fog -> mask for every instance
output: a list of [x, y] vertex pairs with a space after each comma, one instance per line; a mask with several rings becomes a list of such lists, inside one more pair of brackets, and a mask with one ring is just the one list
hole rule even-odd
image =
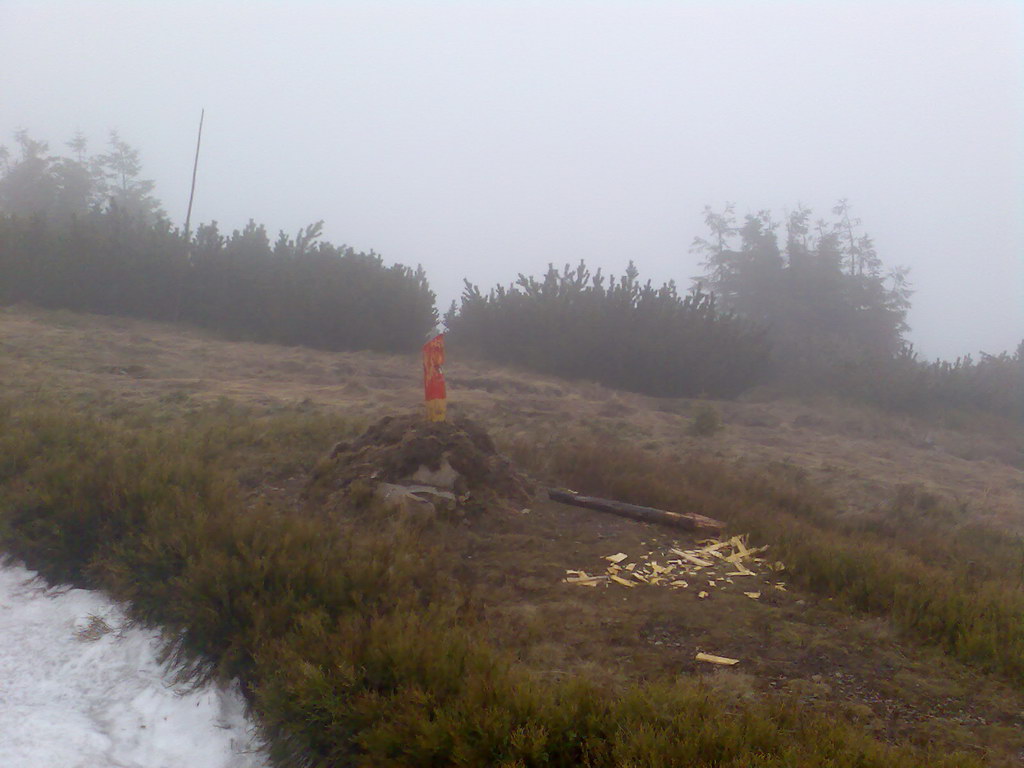
[[442, 311], [460, 292], [464, 276], [483, 288], [578, 259], [619, 274], [631, 258], [645, 277], [687, 284], [701, 269], [688, 247], [703, 232], [702, 209], [734, 201], [738, 214], [772, 208], [778, 217], [801, 203], [825, 217], [836, 200], [847, 197], [886, 265], [907, 265], [914, 290], [910, 338], [926, 357], [1012, 350], [1024, 335], [1024, 4], [1013, 2], [682, 3], [64, 3], [0, 1], [0, 142], [9, 144], [20, 127], [58, 150], [80, 128], [99, 152], [111, 127], [142, 152], [144, 170], [172, 220], [183, 223], [200, 108], [206, 115], [193, 222], [215, 220], [227, 231], [253, 218], [276, 233], [325, 219], [324, 237], [427, 269]]

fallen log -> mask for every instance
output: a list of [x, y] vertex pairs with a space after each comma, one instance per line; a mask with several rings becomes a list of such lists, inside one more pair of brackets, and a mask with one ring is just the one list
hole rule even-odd
[[687, 530], [705, 530], [719, 532], [726, 527], [726, 523], [695, 513], [678, 513], [596, 497], [587, 496], [564, 490], [549, 489], [548, 493], [549, 499], [562, 503], [609, 513], [649, 523], [663, 524]]

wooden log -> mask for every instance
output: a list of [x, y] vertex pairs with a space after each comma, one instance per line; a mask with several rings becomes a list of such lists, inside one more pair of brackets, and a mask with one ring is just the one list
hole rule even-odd
[[703, 530], [720, 532], [727, 526], [723, 522], [695, 513], [685, 513], [673, 512], [596, 497], [586, 496], [568, 491], [553, 489], [549, 489], [548, 494], [550, 499], [558, 502], [613, 514], [649, 523], [663, 524], [687, 530]]

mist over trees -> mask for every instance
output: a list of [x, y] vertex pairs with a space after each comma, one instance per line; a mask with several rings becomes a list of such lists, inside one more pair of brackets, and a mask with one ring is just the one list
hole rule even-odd
[[762, 327], [771, 346], [771, 368], [765, 379], [788, 392], [807, 393], [833, 392], [902, 411], [934, 413], [941, 409], [967, 409], [999, 413], [1024, 421], [1024, 341], [1014, 353], [982, 354], [977, 362], [970, 356], [953, 361], [921, 362], [904, 336], [912, 292], [905, 267], [887, 267], [845, 199], [831, 208], [832, 219], [814, 218], [811, 210], [799, 205], [781, 221], [765, 210], [746, 215], [740, 223], [731, 204], [719, 212], [705, 207], [707, 234], [694, 239], [691, 251], [702, 256], [705, 273], [693, 281], [710, 289], [724, 307]]
[[24, 302], [79, 311], [186, 322], [222, 331], [236, 338], [348, 350], [410, 351], [418, 348], [426, 334], [436, 323], [435, 297], [421, 268], [385, 264], [381, 255], [320, 241], [322, 222], [308, 226], [292, 238], [283, 232], [272, 242], [265, 228], [253, 222], [225, 236], [214, 222], [200, 226], [190, 239], [169, 223], [153, 193], [153, 183], [143, 178], [138, 152], [112, 132], [108, 152], [87, 158], [85, 137], [77, 136], [70, 143], [72, 157], [50, 155], [47, 143], [36, 141], [22, 131], [16, 135], [17, 153], [3, 152], [0, 179], [0, 302]]
[[704, 275], [694, 280], [716, 294], [721, 306], [764, 327], [773, 349], [774, 375], [778, 378], [819, 376], [841, 363], [871, 364], [893, 358], [905, 347], [906, 316], [911, 293], [905, 268], [885, 269], [870, 236], [859, 231], [860, 220], [853, 218], [848, 203], [843, 199], [832, 210], [835, 220], [812, 220], [812, 212], [801, 205], [785, 218], [783, 243], [778, 242], [781, 224], [769, 210], [746, 215], [741, 223], [736, 220], [734, 206], [728, 205], [721, 213], [706, 207], [704, 219], [710, 233], [695, 239], [691, 251], [703, 257]]
[[57, 221], [94, 212], [116, 209], [141, 217], [149, 224], [164, 216], [159, 202], [153, 195], [154, 182], [141, 177], [140, 152], [123, 140], [116, 131], [110, 131], [107, 152], [88, 156], [88, 139], [79, 131], [66, 145], [71, 154], [61, 155], [51, 153], [48, 142], [33, 139], [25, 130], [15, 133], [15, 150], [0, 145], [0, 213], [12, 215], [31, 215]]

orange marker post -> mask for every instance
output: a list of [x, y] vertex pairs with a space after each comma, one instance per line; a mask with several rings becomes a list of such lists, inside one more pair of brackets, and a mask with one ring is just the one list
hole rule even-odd
[[431, 422], [442, 422], [446, 420], [446, 388], [443, 370], [445, 356], [444, 343], [444, 334], [439, 334], [427, 342], [422, 348], [423, 354], [424, 384], [427, 420]]

